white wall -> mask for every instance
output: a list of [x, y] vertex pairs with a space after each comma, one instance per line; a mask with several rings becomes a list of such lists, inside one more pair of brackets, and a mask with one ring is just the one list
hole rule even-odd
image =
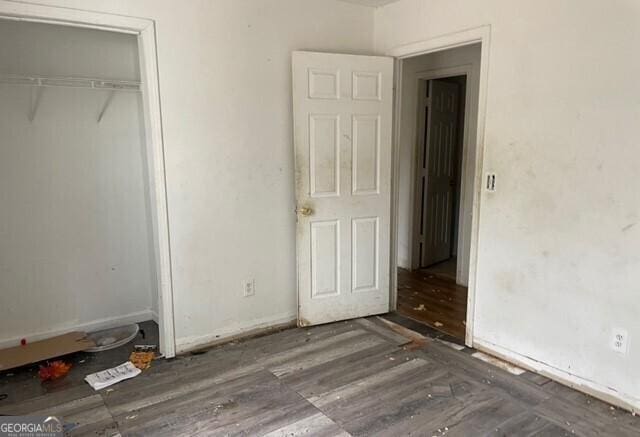
[[124, 80], [140, 80], [140, 75], [136, 36], [127, 34], [36, 23], [0, 20], [0, 73], [11, 74], [62, 76], [73, 75], [82, 77], [101, 78], [118, 78]]
[[[295, 233], [290, 61], [291, 50], [303, 49], [371, 54], [373, 50], [373, 9], [332, 0], [196, 0], [178, 3], [172, 0], [111, 1], [103, 0], [47, 0], [40, 3], [149, 18], [156, 21], [160, 88], [166, 164], [170, 237], [174, 294], [175, 322], [178, 351], [239, 331], [294, 320], [296, 312]], [[256, 296], [243, 298], [241, 280], [255, 277]]]
[[[376, 10], [376, 46], [380, 54], [393, 47], [487, 24], [491, 25], [484, 170], [498, 173], [496, 194], [482, 193], [477, 280], [475, 341], [584, 388], [596, 390], [640, 408], [640, 328], [638, 286], [640, 267], [640, 188], [638, 181], [640, 122], [640, 58], [636, 55], [640, 41], [640, 3], [634, 0], [604, 1], [594, 0], [538, 1], [403, 0]], [[627, 356], [615, 354], [609, 347], [614, 326], [626, 328], [631, 336]]]
[[458, 283], [468, 286], [469, 260], [469, 250], [471, 234], [471, 216], [473, 197], [473, 186], [477, 123], [477, 106], [480, 64], [480, 47], [478, 44], [425, 55], [404, 60], [402, 66], [402, 79], [401, 84], [402, 100], [400, 127], [398, 221], [398, 263], [400, 267], [411, 268], [411, 257], [413, 233], [412, 228], [413, 224], [412, 219], [415, 209], [415, 175], [418, 81], [420, 75], [438, 70], [462, 67], [470, 69], [465, 92], [469, 97], [469, 109], [465, 123], [465, 143], [460, 165], [464, 165], [465, 180], [461, 187], [462, 201], [461, 206], [464, 216], [460, 224], [460, 242], [458, 248]]
[[[72, 329], [94, 329], [107, 325], [149, 319], [155, 287], [149, 227], [150, 220], [144, 170], [140, 95], [118, 92], [100, 124], [96, 120], [108, 92], [75, 88], [44, 88], [34, 121], [28, 121], [30, 87], [1, 84], [0, 90], [0, 251], [0, 345], [16, 344], [23, 337], [32, 340]], [[139, 79], [135, 36], [57, 26], [0, 20], [0, 73]]]

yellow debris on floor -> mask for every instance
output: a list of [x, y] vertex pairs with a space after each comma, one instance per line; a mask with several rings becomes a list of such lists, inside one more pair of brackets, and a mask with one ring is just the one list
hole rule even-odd
[[155, 352], [132, 352], [130, 355], [129, 360], [133, 363], [135, 367], [141, 370], [145, 370], [151, 367], [151, 362], [155, 357]]

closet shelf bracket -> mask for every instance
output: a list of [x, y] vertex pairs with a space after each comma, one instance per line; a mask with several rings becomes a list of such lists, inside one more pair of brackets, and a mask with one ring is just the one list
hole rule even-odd
[[97, 120], [98, 123], [100, 123], [107, 109], [111, 103], [115, 95], [115, 89], [112, 89], [109, 93], [99, 114]]
[[40, 104], [41, 99], [43, 90], [43, 88], [39, 82], [38, 84], [31, 87], [30, 109], [29, 112], [29, 122], [33, 122], [34, 119]]

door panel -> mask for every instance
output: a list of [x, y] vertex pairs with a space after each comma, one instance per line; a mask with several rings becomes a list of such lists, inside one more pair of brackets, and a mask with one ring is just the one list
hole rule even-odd
[[379, 180], [380, 164], [379, 159], [380, 137], [379, 127], [380, 125], [380, 119], [378, 115], [354, 115], [352, 119], [353, 133], [353, 154], [352, 158], [353, 166], [352, 180], [353, 194], [358, 195], [378, 194], [379, 190]]
[[313, 298], [328, 296], [336, 296], [340, 294], [340, 256], [339, 252], [340, 230], [340, 223], [336, 220], [330, 221], [317, 221], [311, 223], [311, 294]]
[[379, 254], [378, 248], [379, 244], [379, 217], [371, 217], [369, 218], [360, 218], [352, 220], [352, 249], [353, 259], [352, 282], [352, 291], [374, 291], [378, 289], [379, 272], [380, 268], [378, 260]]
[[389, 308], [389, 271], [392, 95], [393, 58], [305, 52], [294, 52], [292, 56], [293, 76], [294, 147], [295, 151], [297, 218], [298, 313], [299, 325], [317, 324], [387, 312]]
[[339, 131], [340, 133], [339, 119], [339, 115], [326, 115], [310, 114], [309, 118], [310, 140], [309, 138], [310, 156], [310, 166], [311, 196], [316, 197], [339, 196], [340, 176], [339, 154], [340, 150]]

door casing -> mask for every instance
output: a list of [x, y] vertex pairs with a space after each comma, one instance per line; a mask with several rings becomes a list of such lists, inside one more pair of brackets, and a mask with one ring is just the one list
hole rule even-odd
[[491, 29], [490, 24], [480, 27], [435, 37], [425, 40], [388, 49], [384, 54], [396, 58], [395, 78], [394, 123], [392, 159], [391, 241], [390, 266], [390, 309], [397, 309], [397, 253], [398, 237], [400, 130], [402, 94], [402, 66], [405, 59], [455, 48], [480, 43], [481, 51], [477, 116], [477, 129], [475, 143], [476, 149], [474, 167], [471, 235], [469, 265], [469, 278], [465, 342], [467, 346], [473, 347], [474, 337], [476, 282], [478, 271], [479, 224], [484, 162], [486, 105], [487, 99], [489, 58]]

